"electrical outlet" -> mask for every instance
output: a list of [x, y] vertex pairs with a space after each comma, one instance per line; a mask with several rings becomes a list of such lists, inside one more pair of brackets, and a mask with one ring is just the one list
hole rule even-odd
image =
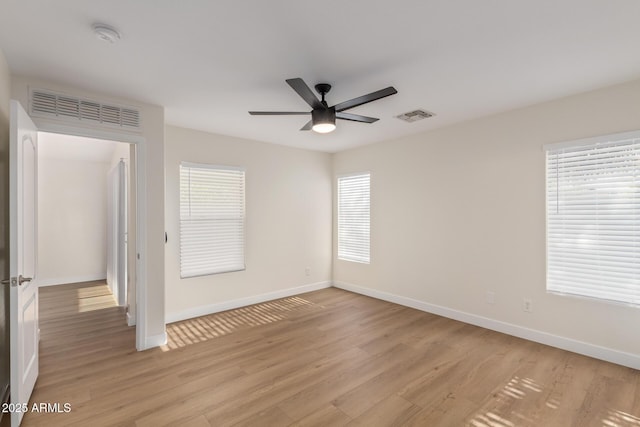
[[528, 313], [532, 313], [533, 308], [532, 305], [532, 300], [527, 298], [524, 298], [523, 301], [523, 311]]
[[495, 304], [495, 292], [491, 291], [487, 291], [485, 297], [485, 302], [488, 304]]
[[305, 274], [306, 276], [310, 276], [311, 272], [310, 268], [308, 267], [306, 267], [305, 270]]

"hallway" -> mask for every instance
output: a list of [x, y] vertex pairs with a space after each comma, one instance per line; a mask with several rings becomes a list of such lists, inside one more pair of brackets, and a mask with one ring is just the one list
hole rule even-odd
[[[64, 412], [64, 403], [70, 404], [72, 412], [78, 414], [89, 410], [93, 412], [91, 399], [99, 399], [105, 392], [105, 386], [122, 377], [120, 366], [125, 358], [131, 357], [150, 356], [145, 353], [137, 353], [135, 347], [135, 328], [127, 327], [124, 308], [118, 307], [104, 280], [40, 288], [40, 374], [30, 402], [30, 408], [36, 403], [59, 404], [57, 409]], [[28, 412], [25, 417], [22, 425], [67, 425], [69, 414], [57, 414]]]

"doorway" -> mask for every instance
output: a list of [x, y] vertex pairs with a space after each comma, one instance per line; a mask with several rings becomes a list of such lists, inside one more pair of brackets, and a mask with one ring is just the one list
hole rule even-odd
[[[106, 281], [118, 304], [126, 308], [128, 325], [135, 324], [133, 285], [135, 272], [135, 259], [130, 262], [126, 253], [135, 254], [135, 250], [127, 249], [127, 245], [135, 245], [135, 238], [128, 240], [128, 230], [136, 226], [128, 223], [135, 218], [135, 201], [128, 200], [132, 192], [129, 184], [134, 182], [130, 160], [135, 159], [135, 145], [108, 140], [44, 132], [39, 132], [38, 176], [38, 261], [39, 285], [44, 286], [95, 281]], [[131, 264], [134, 268], [126, 268]]]
[[[10, 258], [10, 278], [1, 282], [10, 285], [10, 326], [11, 401], [15, 404], [27, 404], [38, 376], [39, 366], [38, 354], [40, 331], [38, 327], [39, 275], [37, 270], [38, 176], [38, 135], [43, 131], [69, 135], [95, 137], [100, 140], [109, 139], [120, 139], [130, 144], [132, 178], [130, 205], [136, 214], [129, 215], [129, 230], [135, 230], [131, 254], [135, 254], [134, 262], [130, 264], [135, 273], [128, 276], [133, 279], [130, 294], [137, 297], [128, 303], [136, 310], [131, 316], [135, 320], [136, 328], [130, 330], [135, 334], [136, 348], [140, 350], [145, 348], [145, 320], [144, 313], [146, 268], [144, 264], [137, 262], [140, 258], [140, 252], [144, 253], [146, 232], [143, 227], [136, 227], [146, 212], [145, 197], [138, 201], [137, 194], [143, 194], [145, 175], [145, 138], [138, 136], [45, 122], [37, 126], [18, 101], [12, 100], [10, 115], [9, 162], [9, 210], [10, 252], [15, 255]], [[12, 412], [11, 425], [18, 425], [24, 412]], [[50, 213], [54, 210], [42, 209], [44, 213]], [[141, 310], [137, 309], [137, 302], [142, 303]], [[67, 240], [67, 236], [63, 236], [59, 242]], [[109, 292], [110, 301], [115, 302]], [[129, 239], [130, 247], [133, 239]]]

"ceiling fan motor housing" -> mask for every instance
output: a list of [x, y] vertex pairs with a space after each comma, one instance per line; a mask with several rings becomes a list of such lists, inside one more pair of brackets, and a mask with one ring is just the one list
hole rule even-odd
[[336, 117], [336, 113], [335, 108], [320, 108], [312, 110], [311, 114], [312, 116], [312, 120], [313, 124], [326, 123], [330, 123], [335, 124]]

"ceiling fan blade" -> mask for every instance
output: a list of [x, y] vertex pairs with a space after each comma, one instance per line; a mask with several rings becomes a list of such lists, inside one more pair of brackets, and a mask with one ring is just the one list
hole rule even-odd
[[250, 116], [251, 115], [307, 115], [311, 113], [309, 112], [280, 112], [260, 111], [249, 111]]
[[360, 115], [353, 114], [342, 112], [337, 112], [336, 114], [336, 118], [339, 119], [347, 120], [351, 121], [367, 123], [373, 123], [379, 120], [378, 118], [369, 117]]
[[334, 106], [337, 113], [349, 109], [383, 98], [397, 93], [396, 89], [392, 87], [387, 87], [387, 88], [379, 90], [375, 92], [352, 99], [338, 104]]
[[320, 108], [324, 108], [320, 101], [304, 81], [300, 78], [294, 78], [292, 79], [287, 79], [286, 81], [298, 94], [301, 97], [314, 109]]
[[308, 131], [312, 129], [313, 123], [311, 119], [310, 121], [305, 124], [300, 130], [303, 131]]

